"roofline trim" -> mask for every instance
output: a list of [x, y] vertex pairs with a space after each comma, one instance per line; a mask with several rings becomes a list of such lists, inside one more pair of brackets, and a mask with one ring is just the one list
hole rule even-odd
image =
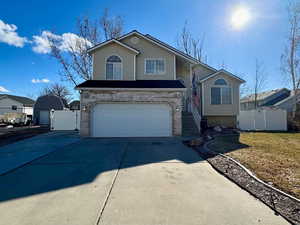
[[97, 49], [102, 47], [113, 42], [122, 46], [125, 48], [127, 48], [127, 49], [132, 51], [137, 54], [141, 53], [137, 50], [119, 41], [115, 39], [111, 39], [109, 40], [108, 40], [99, 44], [98, 44], [91, 48], [87, 50], [88, 53], [92, 53], [91, 52], [96, 50]]
[[[24, 106], [22, 107], [33, 107], [35, 103], [35, 101], [31, 100], [34, 102], [32, 103], [31, 103], [27, 104], [29, 103], [24, 103], [16, 99], [11, 98], [11, 97], [10, 95], [2, 94], [1, 93], [0, 100], [3, 99], [8, 98], [14, 101], [18, 102]], [[21, 96], [16, 96], [14, 97], [19, 97], [24, 98]]]
[[291, 95], [284, 99], [280, 101], [275, 104], [274, 105], [274, 106], [278, 106], [283, 103], [293, 98], [294, 96], [296, 98], [296, 102], [298, 102], [298, 98], [300, 98], [300, 94], [294, 94], [296, 95]]
[[127, 91], [186, 91], [186, 88], [115, 88], [110, 88], [92, 87], [75, 87], [75, 90], [110, 90]]
[[173, 53], [174, 54], [184, 58], [188, 61], [193, 64], [201, 64], [198, 60], [194, 59], [191, 59], [184, 55], [170, 48], [165, 46], [157, 41], [152, 39], [141, 33], [135, 30], [134, 30], [118, 38], [118, 40], [121, 40], [125, 38], [134, 34], [135, 34], [142, 37], [143, 38], [165, 49]]
[[174, 47], [169, 45], [170, 44], [165, 43], [158, 39], [154, 37], [149, 34], [148, 34], [146, 35], [145, 36], [151, 39], [156, 42], [160, 43], [167, 48], [168, 48], [176, 52], [182, 57], [184, 57], [184, 56], [191, 59], [192, 60], [196, 62], [195, 66], [196, 65], [201, 65], [211, 70], [216, 71], [218, 70], [206, 64], [191, 56]]
[[[258, 95], [264, 93], [269, 92], [276, 91], [275, 93], [271, 94], [268, 95], [263, 98], [259, 99], [256, 100], [260, 101], [265, 100], [267, 98], [282, 91], [289, 91], [289, 92], [291, 91], [287, 88], [280, 88], [278, 89], [273, 90], [269, 91], [266, 91], [258, 93]], [[241, 103], [255, 102], [254, 95], [255, 94], [251, 94], [246, 96], [241, 99]], [[282, 102], [287, 99], [291, 97], [292, 96], [288, 96], [288, 97], [282, 100], [275, 104], [273, 105], [275, 105]], [[252, 98], [253, 95], [253, 100]]]
[[238, 80], [242, 83], [245, 83], [246, 81], [242, 79], [227, 71], [223, 69], [222, 69], [218, 71], [217, 72], [210, 75], [199, 81], [199, 83], [202, 83], [207, 80], [221, 73], [224, 73], [228, 75], [229, 76], [233, 77], [233, 78]]

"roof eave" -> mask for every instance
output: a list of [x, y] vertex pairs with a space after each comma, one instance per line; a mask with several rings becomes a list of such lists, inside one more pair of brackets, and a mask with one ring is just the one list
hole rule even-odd
[[238, 80], [241, 84], [246, 82], [246, 81], [226, 71], [222, 69], [218, 71], [217, 72], [210, 75], [201, 80], [198, 81], [198, 83], [202, 83], [214, 77], [223, 72], [224, 73], [233, 78], [234, 79]]
[[119, 41], [115, 39], [110, 39], [110, 40], [103, 42], [87, 50], [87, 53], [90, 54], [91, 54], [96, 50], [102, 47], [104, 47], [104, 46], [113, 42], [120, 45], [121, 46], [122, 46], [127, 49], [137, 54], [141, 53], [137, 50]]
[[200, 62], [199, 61], [195, 59], [191, 59], [183, 55], [182, 55], [175, 51], [169, 48], [168, 48], [165, 46], [154, 40], [153, 40], [145, 35], [137, 31], [131, 31], [133, 32], [128, 32], [130, 33], [124, 35], [117, 39], [120, 40], [121, 40], [125, 38], [134, 34], [139, 36], [153, 43], [154, 43], [162, 48], [166, 49], [176, 55], [183, 58], [191, 63], [197, 65], [195, 64], [200, 64]]
[[110, 88], [92, 87], [75, 87], [75, 90], [104, 90], [102, 91], [109, 90], [127, 91], [183, 91], [181, 92], [186, 91], [186, 88], [119, 88], [113, 87], [115, 88], [109, 87]]

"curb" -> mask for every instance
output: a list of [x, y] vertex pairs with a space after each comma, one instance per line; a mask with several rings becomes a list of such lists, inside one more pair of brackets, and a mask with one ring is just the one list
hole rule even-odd
[[[221, 153], [216, 153], [219, 155], [232, 161], [238, 165], [240, 167], [250, 176], [257, 181], [266, 186], [277, 192], [286, 196], [287, 197], [291, 198], [296, 201], [300, 203], [300, 199], [297, 198], [289, 194], [274, 187], [273, 186], [266, 183], [257, 177], [248, 169], [240, 163], [234, 159]], [[203, 147], [208, 151], [210, 151], [212, 152], [207, 145], [208, 145], [214, 142], [216, 140], [212, 140], [212, 141], [205, 143]]]
[[[213, 139], [205, 143], [202, 147], [206, 153], [214, 154], [215, 155], [211, 157], [220, 156], [229, 160], [235, 164], [243, 170], [243, 171], [257, 182], [261, 184], [272, 191], [276, 192], [290, 199], [296, 202], [295, 204], [299, 204], [300, 203], [300, 199], [299, 199], [284, 192], [266, 183], [258, 178], [248, 169], [240, 163], [235, 160], [232, 158], [223, 154], [212, 151], [207, 145], [211, 144], [215, 142], [215, 136]], [[293, 225], [299, 224], [292, 221], [295, 219], [290, 218], [283, 213], [279, 212], [276, 208], [275, 205], [273, 206], [270, 205], [265, 202], [259, 197], [254, 193], [253, 193], [246, 187], [245, 187], [236, 180], [234, 179], [230, 176], [225, 173], [216, 166], [211, 162], [208, 159], [212, 157], [205, 158], [205, 160], [219, 173], [237, 185], [242, 189], [246, 191], [255, 198], [259, 200], [277, 214], [281, 216]], [[198, 154], [199, 154], [203, 153], [199, 151], [199, 148], [193, 148], [194, 150], [198, 152]], [[219, 135], [217, 136], [221, 136], [223, 135]], [[230, 135], [225, 135], [228, 136]]]

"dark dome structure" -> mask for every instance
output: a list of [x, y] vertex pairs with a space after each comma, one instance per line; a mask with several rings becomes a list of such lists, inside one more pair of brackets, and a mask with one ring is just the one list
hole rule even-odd
[[68, 108], [67, 102], [62, 98], [55, 95], [43, 95], [45, 96], [40, 96], [36, 101], [34, 105], [33, 114], [33, 120], [35, 124], [45, 125], [49, 125], [50, 123], [50, 112], [52, 109], [57, 110], [63, 110], [67, 108]]

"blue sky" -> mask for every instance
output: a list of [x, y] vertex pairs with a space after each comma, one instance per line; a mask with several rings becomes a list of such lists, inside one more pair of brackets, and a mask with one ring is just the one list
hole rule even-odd
[[[176, 47], [176, 37], [187, 19], [191, 30], [195, 37], [200, 37], [205, 33], [205, 53], [208, 57], [208, 64], [219, 69], [224, 62], [226, 69], [244, 78], [251, 85], [255, 70], [255, 58], [264, 61], [266, 71], [268, 75], [267, 90], [287, 86], [280, 72], [280, 56], [283, 50], [287, 33], [287, 25], [286, 1], [278, 0], [188, 0], [161, 0], [143, 1], [137, 0], [115, 1], [94, 0], [76, 1], [59, 1], [55, 0], [49, 1], [21, 1], [17, 4], [13, 1], [2, 0], [0, 7], [0, 87], [7, 89], [12, 94], [28, 96], [36, 96], [44, 86], [56, 82], [61, 82], [61, 78], [58, 74], [59, 66], [56, 61], [46, 54], [37, 53], [33, 51], [33, 36], [39, 36], [43, 31], [48, 30], [60, 35], [70, 32], [75, 32], [76, 17], [87, 15], [94, 19], [101, 14], [105, 8], [109, 8], [112, 15], [122, 15], [125, 21], [125, 32], [136, 29], [143, 33], [148, 33]], [[233, 29], [230, 20], [232, 13], [236, 7], [241, 5], [250, 11], [251, 18], [248, 24], [239, 30]], [[1, 20], [2, 28], [7, 25], [14, 34], [15, 41], [13, 45], [1, 32]], [[34, 78], [35, 83], [31, 82]]]

